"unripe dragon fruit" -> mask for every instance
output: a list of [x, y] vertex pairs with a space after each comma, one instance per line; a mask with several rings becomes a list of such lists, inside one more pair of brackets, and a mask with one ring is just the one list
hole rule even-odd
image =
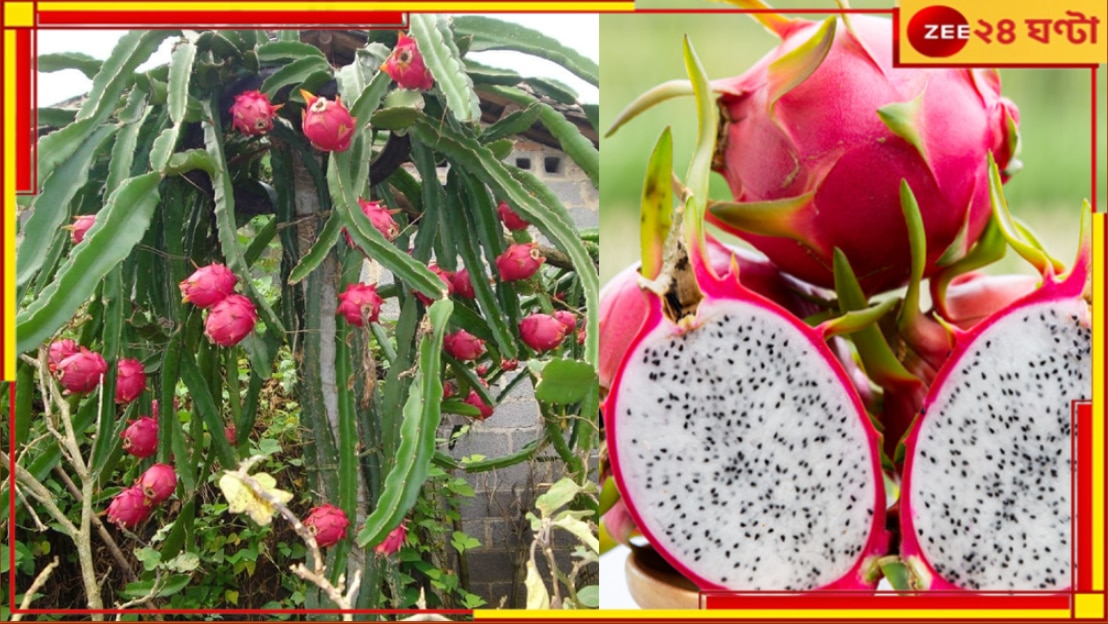
[[352, 118], [348, 110], [343, 104], [339, 95], [333, 102], [324, 97], [318, 97], [304, 90], [300, 90], [307, 106], [302, 113], [302, 129], [305, 136], [317, 150], [340, 152], [349, 149], [356, 127], [356, 119]]
[[713, 82], [724, 123], [714, 165], [729, 183], [736, 202], [711, 209], [710, 220], [753, 244], [783, 270], [818, 286], [831, 287], [831, 255], [836, 246], [844, 251], [868, 295], [903, 285], [909, 277], [904, 225], [896, 208], [900, 181], [905, 178], [917, 194], [927, 233], [927, 276], [938, 268], [940, 257], [959, 258], [981, 233], [990, 215], [985, 159], [991, 151], [1002, 169], [1014, 165], [1018, 111], [1010, 101], [1000, 96], [1000, 76], [992, 69], [927, 69], [893, 68], [893, 29], [889, 19], [851, 14], [848, 28], [841, 17], [818, 22], [784, 18], [770, 23], [782, 42], [741, 77]]
[[[381, 201], [372, 201], [359, 198], [358, 203], [363, 213], [368, 217], [372, 224], [387, 240], [392, 241], [399, 235], [400, 231], [399, 227], [392, 215], [399, 211], [388, 209]], [[349, 246], [354, 247], [354, 242], [344, 228], [343, 232]]]
[[156, 452], [158, 444], [158, 424], [156, 418], [145, 416], [133, 421], [120, 435], [123, 441], [122, 448], [130, 454], [140, 459], [148, 457]]
[[[453, 294], [454, 290], [453, 277], [452, 273], [438, 267], [437, 263], [431, 263], [427, 268], [434, 274], [447, 286], [446, 290], [448, 295]], [[413, 295], [426, 306], [430, 306], [435, 300], [421, 292], [415, 291]]]
[[397, 553], [404, 544], [407, 534], [406, 525], [403, 523], [391, 531], [381, 543], [375, 546], [374, 550], [378, 555], [387, 556]]
[[528, 346], [538, 352], [544, 352], [558, 347], [566, 336], [566, 326], [553, 316], [541, 313], [534, 313], [520, 320], [519, 328], [521, 340]]
[[497, 212], [500, 219], [506, 228], [512, 231], [516, 231], [525, 230], [531, 224], [511, 209], [507, 202], [502, 200], [497, 207]]
[[453, 293], [458, 296], [467, 299], [473, 299], [476, 297], [474, 289], [468, 269], [463, 268], [452, 275], [451, 279], [451, 283], [453, 287]]
[[235, 294], [231, 294], [212, 307], [205, 322], [205, 333], [213, 343], [227, 348], [236, 345], [253, 331], [258, 318], [254, 305], [246, 296]]
[[236, 282], [236, 277], [230, 269], [220, 263], [214, 263], [199, 268], [179, 284], [183, 302], [191, 303], [199, 308], [206, 309], [220, 302], [233, 293]]
[[79, 352], [79, 346], [77, 342], [71, 339], [62, 339], [51, 343], [48, 349], [48, 369], [52, 372], [56, 372], [60, 363], [66, 358]]
[[99, 353], [91, 351], [80, 346], [78, 352], [63, 359], [57, 366], [60, 384], [70, 394], [83, 394], [93, 391], [101, 382], [108, 369], [107, 363]]
[[273, 106], [270, 102], [267, 95], [257, 90], [251, 90], [235, 95], [234, 103], [229, 110], [232, 114], [234, 128], [244, 135], [249, 136], [264, 135], [273, 129], [273, 120], [277, 112], [283, 105]]
[[545, 257], [540, 253], [537, 243], [515, 243], [510, 245], [495, 261], [502, 281], [508, 282], [528, 279], [536, 273], [545, 261]]
[[366, 322], [377, 323], [383, 300], [376, 291], [376, 285], [358, 284], [349, 284], [344, 292], [338, 295], [339, 303], [336, 309], [336, 314], [344, 316], [347, 322], [352, 325], [360, 327], [364, 326]]
[[162, 463], [156, 463], [149, 468], [137, 479], [135, 486], [143, 492], [148, 505], [157, 505], [163, 502], [171, 496], [175, 490], [177, 482], [177, 477], [172, 466]]
[[71, 240], [75, 245], [82, 242], [88, 230], [95, 224], [96, 218], [95, 214], [89, 215], [80, 215], [74, 218], [74, 223], [68, 227], [70, 230]]
[[443, 345], [445, 351], [454, 358], [464, 361], [472, 361], [477, 359], [486, 352], [485, 343], [479, 338], [462, 329], [444, 336]]
[[432, 87], [434, 81], [429, 69], [425, 65], [423, 58], [418, 49], [416, 40], [401, 32], [398, 37], [397, 43], [392, 52], [381, 67], [402, 89], [427, 90]]
[[476, 390], [471, 389], [469, 393], [463, 402], [476, 408], [479, 410], [478, 420], [484, 420], [491, 416], [494, 412], [494, 407], [486, 404]]
[[136, 486], [123, 490], [114, 497], [107, 508], [106, 513], [109, 522], [128, 529], [133, 529], [147, 519], [153, 508], [147, 504], [145, 495], [142, 488]]
[[327, 547], [335, 544], [347, 536], [347, 529], [350, 523], [345, 513], [340, 508], [330, 504], [325, 504], [311, 510], [308, 517], [302, 522], [314, 536], [319, 547]]
[[117, 370], [115, 394], [116, 403], [123, 404], [130, 403], [139, 397], [145, 389], [146, 377], [142, 363], [136, 359], [122, 358], [117, 363]]

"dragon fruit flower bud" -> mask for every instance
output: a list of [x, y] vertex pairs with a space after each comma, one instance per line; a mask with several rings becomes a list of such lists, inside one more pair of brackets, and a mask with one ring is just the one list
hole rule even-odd
[[463, 401], [465, 403], [477, 408], [480, 414], [477, 418], [480, 420], [485, 420], [493, 414], [494, 408], [484, 402], [479, 394], [475, 390], [471, 389], [468, 395]]
[[145, 389], [146, 377], [142, 363], [136, 359], [122, 358], [117, 363], [117, 372], [115, 394], [116, 403], [123, 404], [130, 403], [139, 397]]
[[554, 312], [553, 316], [560, 322], [562, 323], [565, 328], [567, 335], [577, 329], [577, 319], [575, 315], [566, 310], [559, 310]]
[[87, 232], [94, 224], [96, 220], [96, 214], [89, 215], [80, 215], [74, 218], [74, 223], [67, 227], [70, 229], [72, 242], [76, 245], [82, 242]]
[[63, 359], [57, 366], [59, 381], [67, 392], [73, 394], [82, 394], [90, 392], [100, 385], [101, 380], [108, 370], [108, 365], [100, 354], [80, 346], [78, 352]]
[[444, 350], [450, 355], [458, 360], [467, 361], [472, 361], [478, 359], [481, 355], [485, 353], [485, 343], [479, 338], [471, 334], [463, 329], [446, 335], [443, 342]]
[[305, 100], [306, 107], [302, 114], [302, 127], [303, 133], [314, 147], [322, 151], [342, 152], [349, 148], [356, 129], [356, 119], [352, 118], [348, 110], [343, 104], [339, 95], [333, 102], [324, 97], [318, 97], [302, 89], [301, 93]]
[[517, 369], [519, 364], [518, 359], [501, 359], [501, 370], [507, 372], [513, 371]]
[[63, 339], [51, 343], [48, 349], [48, 369], [52, 372], [58, 371], [58, 365], [66, 358], [79, 352], [79, 346], [76, 341], [69, 339]]
[[506, 282], [528, 279], [536, 273], [545, 261], [545, 257], [539, 251], [537, 243], [514, 243], [495, 260], [501, 279]]
[[566, 328], [559, 320], [552, 316], [540, 313], [536, 313], [524, 318], [519, 325], [521, 338], [526, 345], [539, 352], [544, 352], [555, 348], [561, 344], [566, 334]]
[[123, 449], [130, 454], [141, 459], [150, 456], [157, 450], [158, 442], [158, 425], [155, 419], [145, 415], [133, 421], [121, 434]]
[[239, 343], [254, 330], [258, 317], [253, 303], [247, 297], [233, 293], [212, 307], [205, 322], [205, 333], [213, 343], [226, 347], [231, 347]]
[[475, 293], [468, 270], [464, 268], [454, 273], [451, 279], [454, 294], [465, 299], [475, 299]]
[[[363, 213], [368, 217], [372, 224], [387, 240], [392, 241], [399, 235], [400, 229], [392, 215], [400, 211], [388, 209], [381, 201], [371, 201], [359, 198], [358, 203]], [[343, 233], [349, 246], [354, 247], [354, 242], [344, 227]]]
[[277, 112], [283, 105], [273, 106], [270, 102], [267, 95], [256, 90], [249, 90], [235, 96], [235, 100], [230, 109], [233, 119], [233, 127], [246, 136], [263, 135], [273, 129], [273, 120]]
[[149, 468], [137, 479], [135, 486], [141, 489], [149, 505], [157, 505], [169, 498], [175, 490], [177, 482], [177, 477], [172, 466], [162, 463], [156, 463]]
[[330, 504], [325, 504], [311, 510], [308, 516], [303, 523], [315, 537], [318, 546], [322, 548], [332, 545], [347, 537], [347, 529], [350, 523], [342, 509]]
[[457, 383], [451, 380], [447, 380], [443, 385], [443, 399], [449, 398], [457, 394], [458, 390]]
[[376, 285], [358, 284], [349, 284], [345, 291], [339, 295], [339, 304], [336, 309], [336, 314], [344, 316], [347, 322], [352, 325], [362, 327], [367, 319], [371, 323], [377, 322], [383, 300], [376, 291]]
[[[453, 294], [454, 290], [453, 279], [453, 274], [438, 267], [436, 263], [433, 263], [428, 266], [429, 270], [438, 276], [441, 281], [446, 285], [448, 295]], [[426, 295], [417, 291], [413, 293], [424, 305], [429, 306], [435, 301]]]
[[402, 523], [390, 532], [383, 541], [374, 548], [375, 552], [380, 555], [387, 556], [397, 553], [403, 545], [406, 539], [407, 531], [406, 526]]
[[417, 42], [412, 38], [401, 32], [396, 45], [392, 52], [381, 68], [403, 89], [424, 90], [430, 89], [433, 84], [433, 78], [418, 49]]
[[517, 231], [524, 230], [531, 224], [511, 209], [507, 202], [502, 200], [497, 207], [498, 216], [506, 228], [512, 231]]
[[122, 491], [113, 498], [107, 509], [106, 514], [109, 522], [128, 529], [132, 529], [136, 527], [149, 517], [152, 509], [146, 502], [146, 497], [141, 487], [131, 487]]
[[224, 430], [224, 435], [229, 444], [233, 445], [231, 446], [237, 445], [237, 430], [236, 425], [232, 424], [226, 426]]
[[202, 309], [206, 309], [221, 301], [233, 293], [236, 282], [236, 278], [233, 272], [224, 265], [216, 263], [199, 268], [191, 275], [180, 283], [179, 287], [183, 297], [183, 302], [191, 303]]

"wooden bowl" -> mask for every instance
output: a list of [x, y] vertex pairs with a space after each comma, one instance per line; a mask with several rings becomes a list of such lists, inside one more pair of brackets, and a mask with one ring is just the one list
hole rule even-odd
[[633, 599], [642, 609], [700, 609], [699, 589], [694, 584], [678, 572], [650, 547], [634, 547], [625, 565], [628, 588]]

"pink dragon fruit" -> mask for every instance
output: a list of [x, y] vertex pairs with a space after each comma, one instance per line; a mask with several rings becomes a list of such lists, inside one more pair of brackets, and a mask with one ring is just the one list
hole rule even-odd
[[[446, 286], [447, 294], [453, 294], [454, 290], [453, 279], [453, 273], [440, 268], [436, 263], [431, 263], [428, 267], [430, 271], [436, 275]], [[416, 291], [414, 294], [425, 306], [429, 306], [433, 303], [434, 299], [420, 292]]]
[[553, 315], [565, 328], [566, 333], [569, 334], [573, 333], [577, 328], [577, 318], [573, 313], [566, 310], [556, 310]]
[[469, 393], [463, 402], [476, 408], [479, 410], [478, 420], [484, 420], [491, 416], [494, 412], [494, 407], [486, 404], [476, 390], [471, 389]]
[[423, 58], [418, 49], [417, 42], [412, 38], [401, 32], [398, 37], [397, 43], [392, 52], [381, 67], [402, 89], [427, 90], [433, 86], [433, 78], [430, 71], [425, 65]]
[[133, 421], [120, 435], [123, 449], [130, 454], [140, 459], [148, 457], [156, 452], [158, 444], [158, 423], [154, 417], [144, 416]]
[[172, 466], [162, 463], [156, 463], [146, 470], [136, 481], [135, 486], [142, 491], [148, 505], [157, 505], [163, 502], [173, 494], [177, 483], [177, 477]]
[[212, 342], [220, 346], [229, 347], [236, 345], [253, 331], [258, 318], [254, 305], [246, 296], [235, 294], [231, 294], [212, 307], [205, 322], [205, 333]]
[[73, 394], [83, 394], [93, 391], [101, 382], [108, 369], [107, 363], [99, 353], [91, 351], [80, 346], [78, 352], [63, 359], [57, 366], [59, 381], [66, 392]]
[[198, 268], [192, 275], [180, 282], [179, 286], [184, 302], [191, 303], [199, 308], [206, 309], [220, 302], [233, 293], [236, 283], [236, 278], [233, 272], [224, 265], [217, 263]]
[[506, 228], [512, 231], [518, 231], [527, 229], [531, 224], [511, 209], [507, 202], [502, 200], [498, 203], [497, 210], [498, 216]]
[[485, 353], [485, 343], [479, 338], [462, 329], [444, 336], [443, 346], [445, 351], [451, 356], [459, 360], [466, 361], [472, 361], [477, 359]]
[[567, 333], [565, 325], [553, 316], [541, 313], [536, 313], [523, 318], [519, 323], [520, 336], [523, 342], [528, 346], [538, 352], [544, 352], [558, 347], [564, 339]]
[[48, 349], [48, 369], [52, 372], [58, 371], [58, 365], [66, 358], [79, 352], [79, 346], [77, 342], [71, 339], [62, 339], [51, 343]]
[[515, 371], [518, 367], [519, 363], [518, 359], [502, 359], [500, 365], [502, 371], [507, 372]]
[[[387, 240], [392, 241], [400, 234], [400, 228], [392, 216], [398, 210], [390, 210], [381, 201], [371, 201], [359, 198], [358, 203], [363, 213], [368, 217], [372, 224]], [[343, 232], [349, 247], [355, 247], [354, 243], [344, 227]]]
[[308, 516], [303, 522], [315, 538], [318, 546], [322, 548], [333, 545], [347, 537], [347, 530], [350, 523], [345, 513], [340, 508], [330, 504], [325, 504], [311, 510]]
[[74, 223], [67, 228], [70, 229], [71, 240], [75, 245], [82, 242], [88, 230], [95, 224], [96, 218], [95, 214], [89, 215], [81, 215], [74, 217]]
[[499, 256], [494, 260], [502, 281], [508, 282], [528, 279], [536, 273], [545, 261], [545, 257], [541, 253], [536, 243], [513, 243]]
[[378, 554], [384, 556], [392, 555], [398, 552], [404, 544], [406, 539], [407, 533], [406, 525], [403, 523], [391, 531], [381, 543], [374, 547], [374, 551]]
[[1000, 96], [1000, 78], [994, 69], [893, 69], [892, 26], [888, 19], [852, 14], [848, 28], [839, 16], [820, 22], [779, 18], [768, 22], [782, 42], [741, 77], [713, 82], [724, 122], [715, 164], [730, 186], [736, 202], [712, 207], [710, 220], [754, 245], [785, 271], [818, 286], [830, 287], [832, 249], [841, 248], [858, 274], [867, 295], [903, 285], [909, 278], [904, 223], [895, 209], [900, 179], [907, 179], [919, 199], [927, 234], [927, 276], [938, 268], [940, 260], [961, 257], [981, 233], [989, 217], [986, 154], [992, 152], [1002, 169], [1014, 165], [1018, 112], [1014, 104]]
[[241, 134], [248, 136], [255, 136], [267, 134], [273, 127], [273, 120], [277, 112], [283, 105], [273, 106], [270, 102], [267, 95], [256, 90], [249, 90], [235, 96], [235, 101], [229, 110], [232, 114], [234, 128], [239, 130]]
[[333, 102], [324, 97], [318, 97], [302, 89], [300, 92], [304, 99], [306, 107], [302, 114], [302, 129], [305, 136], [315, 148], [324, 151], [342, 152], [350, 148], [356, 129], [356, 119], [352, 118], [348, 110], [343, 104], [339, 95]]
[[474, 299], [476, 295], [474, 289], [468, 270], [464, 268], [454, 273], [450, 280], [453, 287], [453, 293], [458, 296], [467, 299]]
[[361, 327], [365, 325], [365, 321], [377, 323], [383, 300], [376, 291], [376, 285], [358, 284], [349, 284], [344, 292], [339, 295], [339, 304], [336, 309], [336, 314], [344, 316], [347, 322], [355, 326]]
[[130, 403], [139, 397], [145, 389], [146, 377], [142, 363], [136, 359], [122, 358], [117, 363], [117, 371], [115, 395], [116, 403], [123, 404]]
[[1041, 279], [1030, 275], [988, 275], [978, 272], [970, 272], [956, 277], [951, 281], [942, 301], [941, 309], [936, 304], [936, 311], [944, 320], [966, 331], [1012, 302], [1028, 294], [1036, 289]]
[[108, 521], [121, 527], [129, 529], [133, 529], [147, 519], [153, 508], [147, 504], [145, 495], [141, 487], [136, 486], [123, 490], [113, 498], [106, 511]]

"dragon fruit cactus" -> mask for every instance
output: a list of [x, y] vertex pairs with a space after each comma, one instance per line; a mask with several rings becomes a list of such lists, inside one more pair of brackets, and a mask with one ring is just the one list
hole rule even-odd
[[146, 377], [142, 363], [136, 359], [122, 358], [117, 363], [117, 370], [115, 396], [116, 403], [123, 404], [130, 403], [139, 397], [145, 389]]
[[529, 347], [538, 352], [543, 352], [551, 350], [559, 346], [566, 336], [566, 328], [563, 323], [553, 316], [541, 313], [534, 313], [522, 319], [519, 324], [520, 339]]
[[80, 215], [74, 218], [74, 223], [67, 227], [70, 231], [71, 240], [75, 245], [81, 243], [89, 229], [96, 223], [96, 214], [90, 215]]
[[356, 119], [352, 118], [348, 110], [343, 104], [340, 95], [333, 101], [320, 97], [302, 89], [300, 92], [305, 101], [306, 108], [302, 113], [302, 129], [305, 136], [315, 148], [324, 151], [342, 152], [349, 149], [356, 127]]
[[107, 363], [99, 353], [91, 351], [80, 346], [78, 351], [62, 360], [57, 364], [57, 371], [59, 375], [59, 381], [65, 391], [71, 394], [83, 394], [93, 391], [101, 382], [108, 369]]
[[469, 393], [463, 402], [478, 409], [479, 413], [478, 420], [484, 420], [490, 417], [494, 412], [494, 407], [484, 402], [479, 393], [475, 390], [471, 389]]
[[236, 345], [253, 331], [258, 318], [254, 305], [249, 298], [242, 295], [232, 294], [213, 306], [210, 310], [205, 321], [205, 333], [212, 342], [220, 346], [229, 347]]
[[113, 497], [106, 511], [108, 521], [121, 527], [129, 529], [133, 529], [147, 519], [153, 508], [147, 504], [145, 495], [141, 487], [136, 486], [123, 490]]
[[156, 452], [158, 444], [158, 424], [155, 418], [148, 416], [144, 416], [135, 420], [120, 434], [123, 449], [130, 454], [140, 459], [148, 457]]
[[507, 202], [502, 200], [497, 207], [497, 211], [499, 218], [505, 227], [512, 231], [517, 231], [526, 230], [531, 224], [521, 217], [514, 211], [510, 207]]
[[56, 372], [60, 363], [66, 358], [79, 352], [79, 346], [77, 342], [71, 339], [62, 339], [51, 343], [48, 348], [47, 360], [48, 364], [48, 369], [52, 372]]
[[376, 285], [370, 285], [358, 283], [349, 285], [338, 297], [339, 303], [336, 309], [336, 315], [342, 315], [350, 325], [362, 327], [366, 322], [377, 323], [383, 300], [376, 291]]
[[459, 360], [466, 361], [471, 361], [476, 360], [486, 352], [484, 341], [468, 332], [463, 329], [456, 332], [445, 335], [443, 343], [444, 350], [451, 356]]
[[415, 39], [402, 32], [398, 36], [397, 43], [390, 55], [380, 68], [403, 89], [420, 90], [427, 90], [432, 87], [434, 81], [430, 71], [426, 66]]
[[163, 502], [173, 494], [177, 483], [177, 477], [172, 466], [162, 463], [156, 463], [146, 470], [135, 482], [135, 487], [140, 488], [144, 495], [148, 505], [157, 505]]
[[214, 263], [199, 268], [179, 284], [183, 302], [190, 303], [202, 309], [207, 309], [223, 300], [233, 293], [237, 281], [233, 272], [223, 264]]
[[474, 299], [476, 295], [468, 269], [463, 268], [452, 275], [451, 282], [453, 289], [453, 293], [458, 296], [467, 299]]
[[[358, 198], [358, 204], [362, 211], [369, 219], [372, 224], [387, 240], [392, 241], [399, 235], [400, 231], [399, 227], [392, 215], [399, 211], [388, 209], [381, 201], [372, 201]], [[354, 243], [344, 227], [343, 232], [349, 247], [355, 247]]]
[[914, 588], [990, 590], [1065, 590], [1071, 586], [1072, 402], [1092, 398], [1091, 275], [1090, 205], [1086, 202], [1082, 210], [1082, 235], [1077, 259], [1066, 274], [1039, 248], [1022, 240], [1000, 193], [1001, 175], [994, 166], [990, 172], [990, 192], [1000, 209], [1000, 221], [1010, 245], [1041, 272], [1040, 286], [965, 331], [952, 328], [954, 348], [932, 383], [906, 441], [900, 516], [901, 536], [900, 554]]
[[330, 504], [325, 504], [311, 510], [308, 516], [303, 522], [315, 538], [318, 546], [322, 548], [333, 545], [347, 537], [347, 530], [350, 523], [345, 513], [340, 508]]
[[[448, 295], [453, 294], [454, 290], [453, 273], [440, 268], [436, 263], [431, 263], [427, 268], [438, 277], [446, 285], [446, 291]], [[434, 299], [426, 294], [416, 291], [414, 294], [416, 298], [422, 302], [425, 306], [429, 306], [433, 303]]]
[[388, 556], [397, 553], [405, 543], [407, 532], [406, 525], [402, 523], [390, 532], [381, 543], [374, 547], [375, 553], [384, 556]]
[[513, 243], [500, 255], [494, 260], [502, 281], [516, 281], [528, 279], [536, 273], [545, 261], [544, 257], [538, 247], [537, 243]]
[[235, 96], [234, 102], [229, 110], [232, 114], [233, 127], [245, 136], [257, 136], [266, 134], [273, 129], [273, 121], [277, 112], [283, 105], [273, 106], [266, 95], [256, 90], [249, 90]]

